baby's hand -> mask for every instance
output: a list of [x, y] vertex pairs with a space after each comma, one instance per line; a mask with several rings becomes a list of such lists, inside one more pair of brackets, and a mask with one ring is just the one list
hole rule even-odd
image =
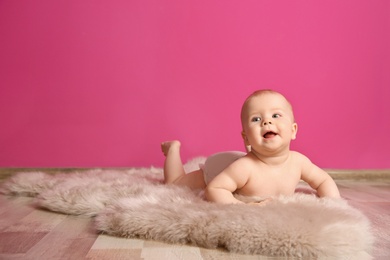
[[264, 206], [273, 200], [272, 198], [269, 198], [265, 199], [261, 201], [256, 202], [252, 202], [248, 203], [249, 205]]

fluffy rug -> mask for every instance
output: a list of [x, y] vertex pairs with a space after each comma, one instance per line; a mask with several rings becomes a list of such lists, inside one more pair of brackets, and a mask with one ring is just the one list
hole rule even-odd
[[[3, 183], [1, 193], [9, 195], [35, 196], [37, 206], [53, 211], [68, 214], [94, 216], [97, 230], [111, 235], [164, 241], [169, 243], [192, 244], [207, 248], [222, 247], [231, 252], [246, 254], [258, 254], [272, 256], [290, 256], [302, 258], [315, 258], [344, 259], [348, 256], [353, 258], [363, 252], [370, 252], [373, 240], [368, 219], [359, 211], [353, 208], [344, 200], [320, 199], [311, 194], [297, 193], [292, 196], [281, 196], [262, 207], [243, 205], [221, 205], [207, 202], [202, 199], [202, 192], [194, 192], [186, 188], [162, 184], [162, 170], [158, 168], [136, 168], [128, 170], [99, 170], [51, 175], [40, 172], [26, 172], [17, 174]], [[203, 158], [192, 161], [186, 165], [187, 170], [196, 167]], [[249, 201], [256, 198], [241, 198]]]

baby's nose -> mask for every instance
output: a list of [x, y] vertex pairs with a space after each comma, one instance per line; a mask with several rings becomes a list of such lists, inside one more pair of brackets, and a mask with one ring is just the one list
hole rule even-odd
[[264, 120], [263, 122], [263, 126], [267, 125], [272, 124], [271, 120]]

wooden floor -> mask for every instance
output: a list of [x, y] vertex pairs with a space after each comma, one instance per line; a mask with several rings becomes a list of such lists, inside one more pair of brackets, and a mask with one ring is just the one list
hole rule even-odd
[[[0, 194], [0, 259], [116, 259], [187, 259], [281, 259], [262, 256], [253, 256], [232, 254], [222, 250], [210, 250], [187, 245], [174, 245], [153, 241], [112, 237], [102, 234], [97, 234], [94, 229], [92, 220], [88, 218], [58, 214], [34, 208], [33, 199], [24, 197], [8, 197]], [[337, 183], [344, 198], [349, 200], [350, 204], [364, 212], [372, 222], [374, 233], [377, 239], [371, 256], [375, 259], [390, 259], [390, 179], [379, 181], [338, 180]]]

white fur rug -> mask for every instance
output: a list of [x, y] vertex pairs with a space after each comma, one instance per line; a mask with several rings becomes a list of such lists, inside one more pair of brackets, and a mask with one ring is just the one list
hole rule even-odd
[[[258, 254], [272, 256], [290, 256], [304, 258], [315, 258], [344, 259], [358, 256], [363, 252], [370, 252], [373, 240], [368, 219], [359, 211], [351, 207], [344, 200], [320, 199], [312, 195], [298, 193], [293, 196], [278, 197], [263, 207], [243, 205], [221, 205], [207, 202], [202, 199], [202, 192], [193, 192], [186, 188], [161, 184], [162, 170], [158, 168], [136, 168], [128, 170], [93, 170], [85, 172], [50, 175], [40, 172], [30, 172], [20, 173], [10, 178], [2, 186], [1, 193], [12, 195], [35, 196], [37, 205], [52, 211], [69, 214], [94, 216], [97, 230], [114, 236], [131, 237], [164, 241], [170, 243], [193, 244], [208, 248], [222, 247], [232, 252], [247, 254]], [[200, 159], [187, 163], [186, 168], [189, 169], [197, 166]]]

